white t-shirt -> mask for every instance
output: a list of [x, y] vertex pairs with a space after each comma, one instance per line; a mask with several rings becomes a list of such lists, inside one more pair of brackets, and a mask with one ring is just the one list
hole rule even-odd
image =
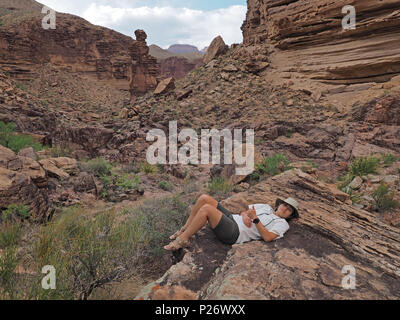
[[[288, 222], [284, 219], [274, 214], [274, 210], [270, 205], [266, 204], [255, 204], [253, 205], [249, 205], [249, 209], [255, 208], [257, 216], [260, 220], [260, 221], [268, 231], [274, 233], [279, 236], [275, 240], [282, 238], [285, 232], [289, 230], [289, 226]], [[242, 216], [238, 215], [233, 215], [234, 220], [235, 220], [239, 227], [240, 234], [235, 244], [239, 244], [253, 240], [258, 240], [262, 239], [262, 238], [255, 224], [252, 224], [250, 228], [249, 228], [243, 223]]]

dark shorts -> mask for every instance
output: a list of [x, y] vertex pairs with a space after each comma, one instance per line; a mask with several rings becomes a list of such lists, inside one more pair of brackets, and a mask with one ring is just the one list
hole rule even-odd
[[226, 244], [231, 245], [235, 243], [238, 238], [240, 233], [239, 228], [237, 224], [233, 218], [233, 213], [228, 210], [218, 203], [217, 209], [222, 212], [222, 218], [218, 224], [213, 230], [218, 239], [222, 242]]

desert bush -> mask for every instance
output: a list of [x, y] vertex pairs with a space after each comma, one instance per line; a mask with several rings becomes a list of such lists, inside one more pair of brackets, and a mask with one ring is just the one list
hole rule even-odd
[[21, 219], [26, 219], [30, 218], [31, 215], [29, 207], [23, 204], [10, 204], [7, 208], [7, 209], [2, 211], [1, 218], [2, 221]]
[[142, 172], [146, 174], [156, 174], [160, 172], [160, 167], [156, 165], [154, 165], [147, 163], [142, 163], [140, 166], [140, 172]]
[[155, 199], [148, 199], [139, 207], [128, 211], [127, 214], [128, 218], [125, 223], [135, 230], [137, 230], [136, 235], [137, 244], [142, 255], [147, 257], [154, 258], [164, 253], [163, 246], [168, 239], [168, 237], [183, 226], [185, 221], [188, 205], [178, 196]]
[[208, 193], [213, 196], [218, 196], [222, 197], [226, 196], [232, 191], [234, 186], [225, 179], [221, 177], [217, 176], [218, 177], [214, 177], [208, 184], [207, 187]]
[[171, 182], [167, 181], [161, 181], [158, 185], [159, 188], [165, 191], [172, 191], [174, 188], [173, 184]]
[[379, 187], [373, 192], [372, 197], [374, 199], [376, 208], [379, 212], [384, 212], [396, 207], [400, 206], [398, 202], [394, 200], [394, 191], [391, 191], [389, 187], [386, 183], [381, 183]]
[[275, 176], [280, 173], [291, 169], [290, 163], [286, 155], [278, 153], [280, 154], [275, 154], [264, 159], [263, 163], [256, 165], [254, 172], [250, 176], [251, 180], [259, 181], [265, 175]]
[[34, 260], [38, 268], [48, 264], [55, 267], [57, 274], [57, 290], [43, 290], [39, 288], [35, 294], [38, 299], [88, 299], [95, 288], [102, 286], [108, 283], [122, 279], [130, 269], [135, 260], [139, 234], [142, 230], [135, 229], [124, 223], [117, 223], [115, 211], [107, 211], [92, 215], [86, 215], [79, 206], [66, 211], [52, 222], [42, 228], [34, 247]]
[[377, 173], [377, 169], [379, 168], [379, 162], [380, 162], [379, 158], [373, 157], [363, 157], [361, 158], [356, 158], [352, 163], [350, 166], [350, 170], [348, 171], [354, 176], [352, 177], [358, 176], [362, 176], [370, 174], [374, 174]]
[[111, 174], [112, 164], [100, 157], [91, 160], [87, 162], [87, 165], [90, 171], [95, 175], [100, 178], [105, 176], [109, 176]]
[[3, 249], [16, 246], [20, 243], [22, 236], [21, 226], [19, 224], [9, 221], [5, 222], [0, 223], [0, 248]]
[[15, 273], [15, 269], [19, 263], [19, 259], [17, 255], [17, 251], [16, 247], [9, 247], [4, 249], [0, 255], [0, 299], [4, 300], [7, 299], [13, 300], [17, 298], [18, 295], [16, 291], [17, 277]]
[[5, 124], [4, 122], [0, 121], [0, 143], [1, 145], [10, 149], [17, 153], [22, 149], [29, 147], [32, 147], [36, 152], [44, 148], [40, 143], [36, 141], [30, 136], [19, 134], [15, 132], [16, 126], [14, 123], [9, 123]]
[[102, 193], [103, 198], [108, 199], [106, 200], [111, 200], [109, 196], [111, 189], [113, 193], [126, 193], [134, 190], [141, 191], [143, 190], [140, 184], [140, 180], [139, 176], [136, 176], [132, 179], [129, 175], [125, 174], [120, 175], [115, 173], [108, 176], [103, 176], [102, 179], [104, 186]]
[[0, 299], [4, 300], [7, 299], [14, 299], [18, 298], [17, 281], [17, 275], [15, 272], [16, 267], [20, 262], [17, 249], [21, 242], [22, 236], [22, 229], [20, 225], [11, 221], [4, 221], [0, 223], [0, 295]]

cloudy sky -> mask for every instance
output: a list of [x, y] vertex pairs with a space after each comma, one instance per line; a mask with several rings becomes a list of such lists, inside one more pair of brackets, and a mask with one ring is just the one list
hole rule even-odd
[[227, 44], [238, 43], [242, 42], [242, 34], [240, 28], [247, 12], [246, 0], [38, 0], [42, 3], [57, 11], [78, 15], [92, 23], [110, 28], [133, 37], [135, 29], [144, 29], [148, 35], [147, 44], [156, 44], [167, 49], [171, 44], [192, 44], [201, 49], [208, 45], [214, 37], [221, 35]]

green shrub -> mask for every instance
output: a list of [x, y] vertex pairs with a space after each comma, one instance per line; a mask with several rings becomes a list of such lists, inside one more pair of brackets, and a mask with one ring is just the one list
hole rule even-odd
[[213, 196], [219, 196], [223, 197], [227, 195], [232, 191], [234, 186], [225, 179], [221, 177], [217, 176], [218, 177], [215, 177], [209, 182], [207, 187], [208, 193]]
[[21, 219], [26, 219], [30, 218], [31, 215], [29, 207], [23, 204], [12, 204], [7, 207], [7, 209], [2, 211], [1, 219], [4, 221], [10, 220]]
[[174, 188], [173, 184], [171, 182], [167, 181], [161, 181], [158, 185], [159, 188], [165, 191], [172, 191]]
[[395, 162], [399, 161], [399, 158], [391, 154], [384, 154], [386, 155], [382, 155], [382, 158], [384, 162], [384, 165], [387, 167], [394, 163]]
[[15, 223], [8, 221], [9, 222], [4, 222], [0, 224], [0, 248], [2, 249], [6, 249], [6, 248], [18, 246], [21, 240], [22, 236], [22, 231], [21, 226], [16, 223]]
[[377, 173], [377, 169], [379, 168], [379, 162], [380, 162], [379, 158], [373, 157], [367, 157], [363, 158], [358, 158], [353, 161], [350, 167], [350, 173], [354, 176], [362, 176], [370, 174], [374, 174]]
[[28, 147], [32, 147], [36, 152], [44, 148], [40, 143], [36, 141], [30, 136], [15, 133], [16, 125], [13, 123], [9, 123], [5, 124], [4, 122], [0, 121], [0, 144], [12, 150], [17, 153], [22, 149]]
[[143, 256], [147, 257], [152, 259], [165, 253], [163, 246], [169, 242], [169, 236], [178, 230], [184, 225], [188, 206], [179, 196], [175, 196], [156, 199], [148, 199], [144, 201], [142, 205], [129, 211], [128, 218], [125, 223], [134, 231], [137, 247]]
[[90, 160], [87, 164], [91, 172], [98, 177], [102, 177], [111, 175], [112, 164], [111, 164], [102, 158], [99, 158], [101, 157]]
[[33, 257], [38, 269], [45, 265], [53, 265], [57, 272], [57, 290], [43, 290], [39, 288], [34, 294], [38, 299], [88, 299], [95, 288], [99, 287], [111, 282], [121, 280], [132, 267], [139, 253], [137, 252], [138, 246], [137, 240], [138, 234], [143, 230], [137, 230], [124, 222], [117, 223], [115, 211], [107, 211], [98, 213], [94, 215], [87, 215], [80, 207], [74, 207], [65, 212], [52, 222], [42, 228], [34, 247]]
[[260, 180], [263, 176], [267, 174], [267, 175], [274, 176], [282, 172], [292, 169], [289, 161], [286, 155], [282, 154], [276, 154], [271, 156], [264, 159], [263, 163], [256, 166], [255, 170], [250, 176], [252, 180]]
[[103, 176], [102, 179], [104, 186], [102, 193], [102, 197], [108, 200], [115, 201], [110, 198], [110, 191], [118, 193], [126, 193], [135, 190], [141, 191], [143, 189], [140, 185], [140, 180], [139, 176], [135, 176], [132, 180], [127, 174], [123, 175], [114, 174], [107, 176]]
[[15, 272], [16, 267], [19, 263], [19, 259], [17, 255], [17, 249], [14, 247], [9, 247], [4, 249], [2, 254], [0, 254], [0, 299], [4, 300], [7, 299], [13, 300], [17, 298], [18, 294], [16, 289], [17, 283], [17, 276]]
[[142, 163], [140, 166], [140, 172], [142, 172], [146, 174], [156, 174], [160, 172], [160, 170], [159, 166], [150, 164], [148, 163]]
[[0, 250], [1, 248], [0, 257], [0, 299], [14, 299], [18, 298], [17, 281], [17, 277], [15, 270], [20, 261], [18, 254], [17, 249], [21, 242], [22, 236], [22, 230], [21, 226], [10, 221], [0, 223]]
[[379, 187], [373, 192], [372, 196], [375, 202], [376, 209], [380, 212], [384, 212], [396, 207], [400, 206], [398, 202], [394, 200], [394, 191], [390, 191], [390, 190], [389, 186], [385, 183], [381, 183]]

